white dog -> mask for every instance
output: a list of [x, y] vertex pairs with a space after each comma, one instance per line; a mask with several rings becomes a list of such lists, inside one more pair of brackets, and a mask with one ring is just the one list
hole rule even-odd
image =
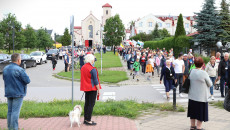
[[69, 112], [70, 121], [71, 123], [71, 128], [72, 126], [72, 125], [75, 121], [78, 125], [79, 128], [81, 123], [80, 121], [80, 118], [82, 110], [82, 109], [81, 105], [76, 105], [74, 108], [74, 110]]

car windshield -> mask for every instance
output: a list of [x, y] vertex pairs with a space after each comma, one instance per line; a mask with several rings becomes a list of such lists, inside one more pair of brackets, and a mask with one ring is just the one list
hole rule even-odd
[[35, 52], [31, 53], [31, 56], [41, 56], [41, 53], [39, 52]]
[[6, 58], [2, 55], [0, 55], [0, 60], [4, 60]]
[[27, 59], [27, 55], [23, 54], [21, 54], [21, 58], [23, 59]]
[[57, 50], [49, 50], [48, 53], [57, 53]]

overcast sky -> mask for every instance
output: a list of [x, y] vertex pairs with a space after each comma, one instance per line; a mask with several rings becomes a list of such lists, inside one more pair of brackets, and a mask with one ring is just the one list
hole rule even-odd
[[[81, 26], [81, 21], [90, 14], [90, 10], [100, 21], [103, 14], [102, 6], [108, 2], [112, 7], [112, 15], [119, 14], [125, 26], [132, 20], [135, 20], [151, 13], [155, 15], [179, 15], [180, 12], [185, 16], [193, 16], [195, 12], [199, 12], [202, 8], [204, 0], [0, 0], [0, 20], [9, 12], [16, 14], [17, 20], [21, 22], [24, 28], [26, 24], [30, 24], [34, 29], [38, 29], [41, 27], [45, 27], [48, 29], [52, 29], [58, 34], [63, 34], [65, 27], [69, 28], [70, 20], [70, 16], [74, 14], [75, 26]], [[216, 0], [216, 6], [220, 7], [219, 6], [221, 0]]]

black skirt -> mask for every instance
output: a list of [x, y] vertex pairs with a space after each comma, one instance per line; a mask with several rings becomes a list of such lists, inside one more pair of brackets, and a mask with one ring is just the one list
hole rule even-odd
[[204, 122], [208, 121], [208, 102], [200, 102], [189, 99], [188, 108], [187, 118], [188, 117], [190, 117], [190, 119], [196, 119], [200, 121], [204, 121]]

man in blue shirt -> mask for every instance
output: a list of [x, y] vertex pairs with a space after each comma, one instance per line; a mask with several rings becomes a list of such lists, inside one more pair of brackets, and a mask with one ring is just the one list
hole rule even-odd
[[30, 80], [24, 69], [20, 67], [21, 62], [21, 58], [20, 54], [16, 53], [11, 56], [12, 63], [4, 68], [3, 73], [3, 77], [5, 89], [5, 97], [7, 97], [8, 107], [7, 119], [8, 129], [11, 130], [18, 130], [18, 121], [20, 113], [21, 108], [23, 101], [24, 96], [26, 96], [27, 90], [27, 84], [31, 83], [30, 82]]
[[67, 72], [69, 64], [69, 60], [68, 51], [66, 51], [66, 54], [64, 56], [64, 60], [65, 68], [65, 72]]

